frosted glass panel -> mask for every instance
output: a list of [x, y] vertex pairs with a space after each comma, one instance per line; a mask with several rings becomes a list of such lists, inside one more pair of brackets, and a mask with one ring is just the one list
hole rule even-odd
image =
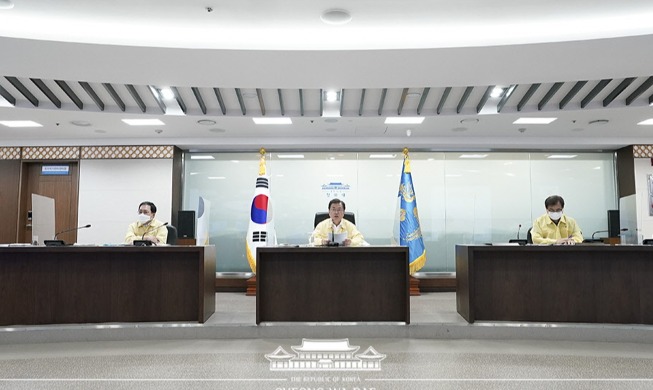
[[[617, 208], [613, 158], [611, 153], [582, 153], [567, 159], [552, 159], [548, 153], [485, 153], [474, 156], [464, 153], [414, 152], [411, 156], [412, 176], [427, 253], [427, 262], [423, 272], [455, 272], [454, 248], [456, 244], [502, 243], [518, 236], [523, 239], [533, 220], [544, 212], [544, 199], [551, 194], [562, 195], [566, 201], [565, 212], [577, 219], [587, 238], [595, 231], [607, 229], [607, 210]], [[391, 152], [385, 159], [371, 158], [375, 153], [299, 153], [303, 158], [283, 159], [275, 153], [267, 155], [274, 219], [279, 243], [305, 244], [312, 229], [315, 212], [327, 211], [328, 201], [336, 196], [346, 202], [346, 210], [355, 213], [358, 228], [370, 244], [386, 245], [391, 242], [403, 156], [400, 152]], [[212, 160], [186, 158], [183, 209], [197, 209], [197, 198], [202, 196], [211, 202], [210, 242], [218, 247], [218, 272], [249, 272], [245, 251], [245, 239], [259, 162], [258, 153], [215, 153]]]

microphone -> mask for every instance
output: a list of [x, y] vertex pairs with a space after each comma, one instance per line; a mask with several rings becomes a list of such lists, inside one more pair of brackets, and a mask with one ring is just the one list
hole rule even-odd
[[600, 233], [607, 233], [610, 231], [606, 230], [602, 230], [600, 231], [596, 231], [592, 234], [591, 238], [592, 236], [592, 240], [596, 239], [594, 238], [595, 234]]
[[168, 225], [168, 222], [165, 222], [165, 223], [155, 228], [147, 230], [143, 235], [141, 239], [143, 241], [146, 234], [157, 230], [163, 227]]
[[522, 226], [523, 225], [519, 224], [518, 229], [517, 235], [517, 239], [519, 240], [520, 230]]
[[69, 229], [56, 233], [53, 239], [54, 240], [56, 240], [58, 235], [72, 231], [91, 227], [91, 224], [86, 224], [88, 225], [73, 228]]

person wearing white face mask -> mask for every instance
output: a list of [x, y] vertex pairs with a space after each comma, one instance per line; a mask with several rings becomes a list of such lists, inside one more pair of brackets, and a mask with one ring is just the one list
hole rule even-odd
[[137, 221], [129, 225], [127, 233], [124, 242], [126, 244], [132, 244], [136, 240], [147, 240], [156, 245], [166, 243], [168, 232], [163, 223], [155, 219], [157, 208], [152, 202], [144, 201], [139, 206]]
[[534, 244], [547, 244], [572, 245], [583, 242], [582, 233], [579, 226], [573, 218], [563, 214], [564, 204], [564, 199], [556, 194], [548, 197], [545, 201], [545, 206], [547, 213], [541, 216], [534, 221], [531, 233], [532, 239]]

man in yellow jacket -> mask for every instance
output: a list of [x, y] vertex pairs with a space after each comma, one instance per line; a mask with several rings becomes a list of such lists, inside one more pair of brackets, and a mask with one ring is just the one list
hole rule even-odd
[[541, 216], [534, 221], [531, 233], [532, 239], [534, 244], [545, 244], [572, 245], [583, 242], [582, 233], [579, 226], [573, 218], [563, 214], [564, 204], [564, 199], [556, 194], [548, 197], [545, 201], [545, 206], [547, 213]]
[[313, 241], [315, 245], [329, 245], [333, 240], [336, 234], [342, 234], [346, 233], [346, 238], [342, 241], [341, 245], [346, 246], [357, 246], [366, 245], [363, 235], [359, 232], [354, 224], [344, 219], [345, 206], [344, 202], [336, 198], [331, 200], [328, 205], [330, 218], [321, 222], [316, 226], [312, 236]]

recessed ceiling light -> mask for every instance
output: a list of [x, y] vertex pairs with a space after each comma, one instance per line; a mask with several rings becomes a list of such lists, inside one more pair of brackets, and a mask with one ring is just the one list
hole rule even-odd
[[648, 119], [638, 123], [638, 125], [653, 125], [653, 118], [649, 119]]
[[161, 125], [165, 125], [165, 123], [158, 119], [122, 119], [123, 122], [129, 125], [134, 126], [144, 126]]
[[305, 155], [301, 154], [277, 154], [277, 157], [281, 159], [303, 159]]
[[14, 7], [14, 5], [12, 1], [10, 0], [0, 0], [0, 9], [10, 9]]
[[15, 120], [13, 121], [0, 121], [0, 125], [1, 124], [8, 127], [42, 127], [44, 126], [36, 122], [28, 120]]
[[160, 90], [162, 98], [166, 100], [173, 100], [175, 97], [175, 95], [172, 89], [165, 87]]
[[417, 98], [421, 97], [421, 93], [417, 92], [409, 92], [406, 94], [406, 98]]
[[559, 154], [557, 155], [551, 155], [547, 156], [547, 158], [552, 159], [571, 159], [577, 157], [577, 155], [567, 155]]
[[201, 125], [205, 125], [209, 126], [217, 124], [216, 123], [216, 121], [207, 119], [201, 119], [203, 120], [198, 120], [197, 123]]
[[291, 118], [287, 117], [272, 117], [268, 118], [264, 117], [259, 117], [261, 118], [252, 118], [255, 124], [261, 125], [268, 124], [276, 125], [285, 124], [292, 124], [292, 122]]
[[598, 120], [593, 120], [588, 122], [589, 125], [604, 125], [610, 122], [608, 121], [610, 120], [602, 119], [596, 119]]
[[81, 120], [74, 120], [76, 121], [71, 121], [70, 123], [76, 126], [84, 127], [88, 127], [92, 125], [90, 122]]
[[460, 155], [459, 158], [463, 158], [476, 159], [484, 158], [488, 156], [487, 154], [462, 154], [464, 155]]
[[462, 124], [474, 124], [479, 122], [479, 119], [477, 118], [465, 118], [467, 119], [463, 119], [459, 122]]
[[391, 159], [396, 157], [396, 154], [370, 154], [369, 157], [371, 159]]
[[207, 179], [212, 180], [219, 180], [226, 179], [226, 177], [220, 176], [211, 176], [207, 177]]
[[347, 10], [341, 9], [331, 9], [323, 12], [320, 18], [325, 23], [335, 25], [340, 25], [348, 23], [352, 18], [350, 14]]
[[424, 121], [425, 117], [387, 117], [384, 123], [387, 124], [420, 124]]
[[520, 118], [513, 122], [513, 124], [549, 124], [556, 120], [558, 118], [546, 118], [542, 117], [544, 118]]
[[338, 101], [339, 95], [338, 91], [330, 90], [329, 90], [325, 92], [325, 100], [328, 102], [334, 102]]
[[504, 93], [504, 89], [500, 87], [494, 87], [490, 95], [490, 97], [494, 98], [498, 98], [499, 97]]
[[216, 159], [212, 156], [210, 155], [191, 155], [191, 160], [212, 160]]
[[218, 133], [225, 133], [226, 131], [225, 129], [219, 128], [213, 128], [208, 130], [211, 132]]

